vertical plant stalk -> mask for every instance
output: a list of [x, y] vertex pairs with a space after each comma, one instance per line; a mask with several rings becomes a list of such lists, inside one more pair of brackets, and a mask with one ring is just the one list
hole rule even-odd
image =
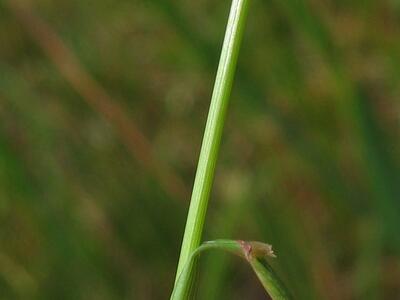
[[[192, 253], [200, 244], [206, 212], [211, 188], [214, 177], [216, 161], [221, 139], [229, 99], [231, 91], [240, 45], [242, 39], [248, 7], [248, 0], [233, 0], [232, 3], [217, 73], [204, 135], [199, 160], [188, 214], [176, 276], [175, 283], [179, 277], [184, 267], [189, 260]], [[193, 263], [190, 268], [193, 269]]]

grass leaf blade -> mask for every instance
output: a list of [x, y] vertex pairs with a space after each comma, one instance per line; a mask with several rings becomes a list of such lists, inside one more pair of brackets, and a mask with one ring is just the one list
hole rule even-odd
[[177, 280], [170, 300], [182, 300], [187, 299], [186, 287], [190, 286], [191, 274], [190, 276], [191, 269], [197, 257], [204, 251], [213, 249], [220, 250], [234, 254], [245, 259], [250, 265], [262, 284], [264, 288], [273, 300], [285, 300], [292, 299], [289, 293], [282, 282], [267, 263], [261, 261], [267, 257], [275, 257], [271, 246], [267, 244], [259, 242], [253, 242], [230, 240], [217, 240], [213, 241], [209, 241], [204, 243], [195, 250], [190, 257]]

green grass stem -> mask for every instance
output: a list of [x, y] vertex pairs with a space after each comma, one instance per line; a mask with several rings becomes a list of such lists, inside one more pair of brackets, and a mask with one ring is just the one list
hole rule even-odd
[[248, 7], [248, 0], [233, 0], [232, 3], [227, 27], [216, 78], [203, 140], [192, 195], [187, 220], [175, 282], [181, 273], [189, 258], [192, 253], [200, 244], [208, 201], [213, 180], [218, 151], [220, 144], [229, 99], [231, 91], [240, 45], [242, 39]]

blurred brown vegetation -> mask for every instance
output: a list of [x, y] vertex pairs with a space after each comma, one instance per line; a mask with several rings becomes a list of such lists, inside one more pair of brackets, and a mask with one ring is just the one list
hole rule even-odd
[[[3, 0], [0, 6], [0, 299], [166, 299], [171, 291], [192, 184], [230, 1], [169, 1]], [[396, 0], [375, 1], [253, 0], [228, 115], [206, 227], [205, 239], [234, 238], [265, 241], [273, 245], [278, 258], [271, 263], [298, 299], [400, 299], [400, 170], [399, 151], [400, 7]], [[223, 255], [211, 254], [201, 260], [197, 292], [199, 299], [265, 299], [262, 289], [246, 265]]]

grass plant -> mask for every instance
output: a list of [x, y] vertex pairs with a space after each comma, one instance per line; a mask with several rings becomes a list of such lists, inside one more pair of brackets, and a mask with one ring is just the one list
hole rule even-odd
[[219, 149], [231, 91], [241, 42], [245, 26], [248, 8], [248, 0], [233, 0], [230, 12], [215, 83], [198, 164], [182, 245], [181, 252], [176, 275], [175, 284], [171, 299], [176, 300], [189, 298], [195, 266], [195, 256], [203, 250], [211, 248], [220, 248], [227, 251], [239, 252], [248, 251], [244, 255], [270, 295], [274, 299], [288, 299], [287, 295], [275, 279], [275, 275], [258, 261], [258, 256], [253, 254], [257, 249], [254, 244], [244, 243], [229, 240], [208, 242], [200, 246], [201, 239], [210, 193], [213, 181], [218, 153]]

